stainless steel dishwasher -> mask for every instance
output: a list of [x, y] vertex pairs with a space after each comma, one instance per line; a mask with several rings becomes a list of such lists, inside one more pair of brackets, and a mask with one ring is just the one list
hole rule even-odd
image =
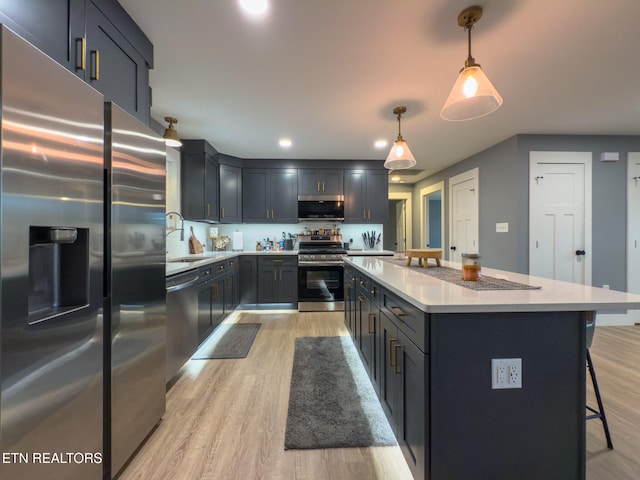
[[198, 291], [199, 269], [195, 269], [167, 277], [166, 282], [167, 295], [166, 300], [167, 324], [166, 355], [166, 379], [167, 383], [174, 377], [195, 352], [198, 346]]

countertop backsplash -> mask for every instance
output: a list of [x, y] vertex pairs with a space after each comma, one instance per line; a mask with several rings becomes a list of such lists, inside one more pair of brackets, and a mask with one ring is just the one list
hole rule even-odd
[[[256, 251], [256, 243], [267, 239], [278, 242], [282, 237], [282, 233], [296, 235], [308, 229], [315, 230], [322, 228], [332, 229], [339, 228], [343, 239], [343, 243], [350, 243], [350, 248], [365, 250], [370, 250], [363, 243], [362, 232], [374, 230], [382, 234], [382, 224], [354, 225], [314, 223], [309, 222], [297, 224], [212, 224], [184, 221], [185, 228], [184, 241], [180, 242], [180, 232], [176, 231], [169, 234], [166, 240], [167, 254], [170, 258], [189, 255], [189, 247], [190, 227], [193, 227], [197, 239], [205, 245], [205, 251], [212, 251], [212, 243], [209, 237], [209, 229], [213, 227], [218, 229], [218, 235], [232, 237], [234, 232], [239, 231], [243, 233], [243, 251]], [[382, 250], [382, 236], [380, 242], [373, 250]], [[230, 242], [226, 249], [231, 251], [232, 247]], [[297, 242], [293, 249], [297, 249]]]

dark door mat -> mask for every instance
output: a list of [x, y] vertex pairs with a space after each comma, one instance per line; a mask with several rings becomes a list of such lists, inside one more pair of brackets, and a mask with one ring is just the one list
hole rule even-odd
[[210, 359], [230, 359], [245, 358], [248, 354], [251, 347], [261, 325], [260, 323], [238, 323], [236, 324], [221, 324], [192, 357], [193, 360]]

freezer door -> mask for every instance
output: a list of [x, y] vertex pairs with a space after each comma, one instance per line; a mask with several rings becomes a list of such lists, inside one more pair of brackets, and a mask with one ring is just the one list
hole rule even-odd
[[101, 95], [62, 67], [4, 27], [0, 26], [1, 72], [0, 90], [2, 131], [0, 216], [1, 220], [0, 415], [0, 479], [82, 480], [102, 478], [103, 350], [102, 298], [103, 293], [103, 99]]
[[111, 473], [114, 477], [159, 420], [165, 410], [165, 338], [166, 334], [165, 287], [165, 197], [166, 147], [163, 139], [115, 104], [107, 103], [105, 109], [107, 181], [110, 185], [111, 205], [107, 212], [110, 235], [108, 289], [111, 307], [110, 330], [111, 339], [110, 366], [111, 427], [110, 448], [112, 456]]

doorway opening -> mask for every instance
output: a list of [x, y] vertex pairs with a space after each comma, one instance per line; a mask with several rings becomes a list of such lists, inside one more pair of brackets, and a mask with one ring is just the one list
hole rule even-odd
[[383, 249], [391, 251], [403, 251], [412, 248], [412, 192], [389, 192], [389, 222], [383, 226]]
[[443, 200], [444, 182], [440, 182], [420, 190], [420, 248], [442, 248], [444, 243], [444, 204]]

